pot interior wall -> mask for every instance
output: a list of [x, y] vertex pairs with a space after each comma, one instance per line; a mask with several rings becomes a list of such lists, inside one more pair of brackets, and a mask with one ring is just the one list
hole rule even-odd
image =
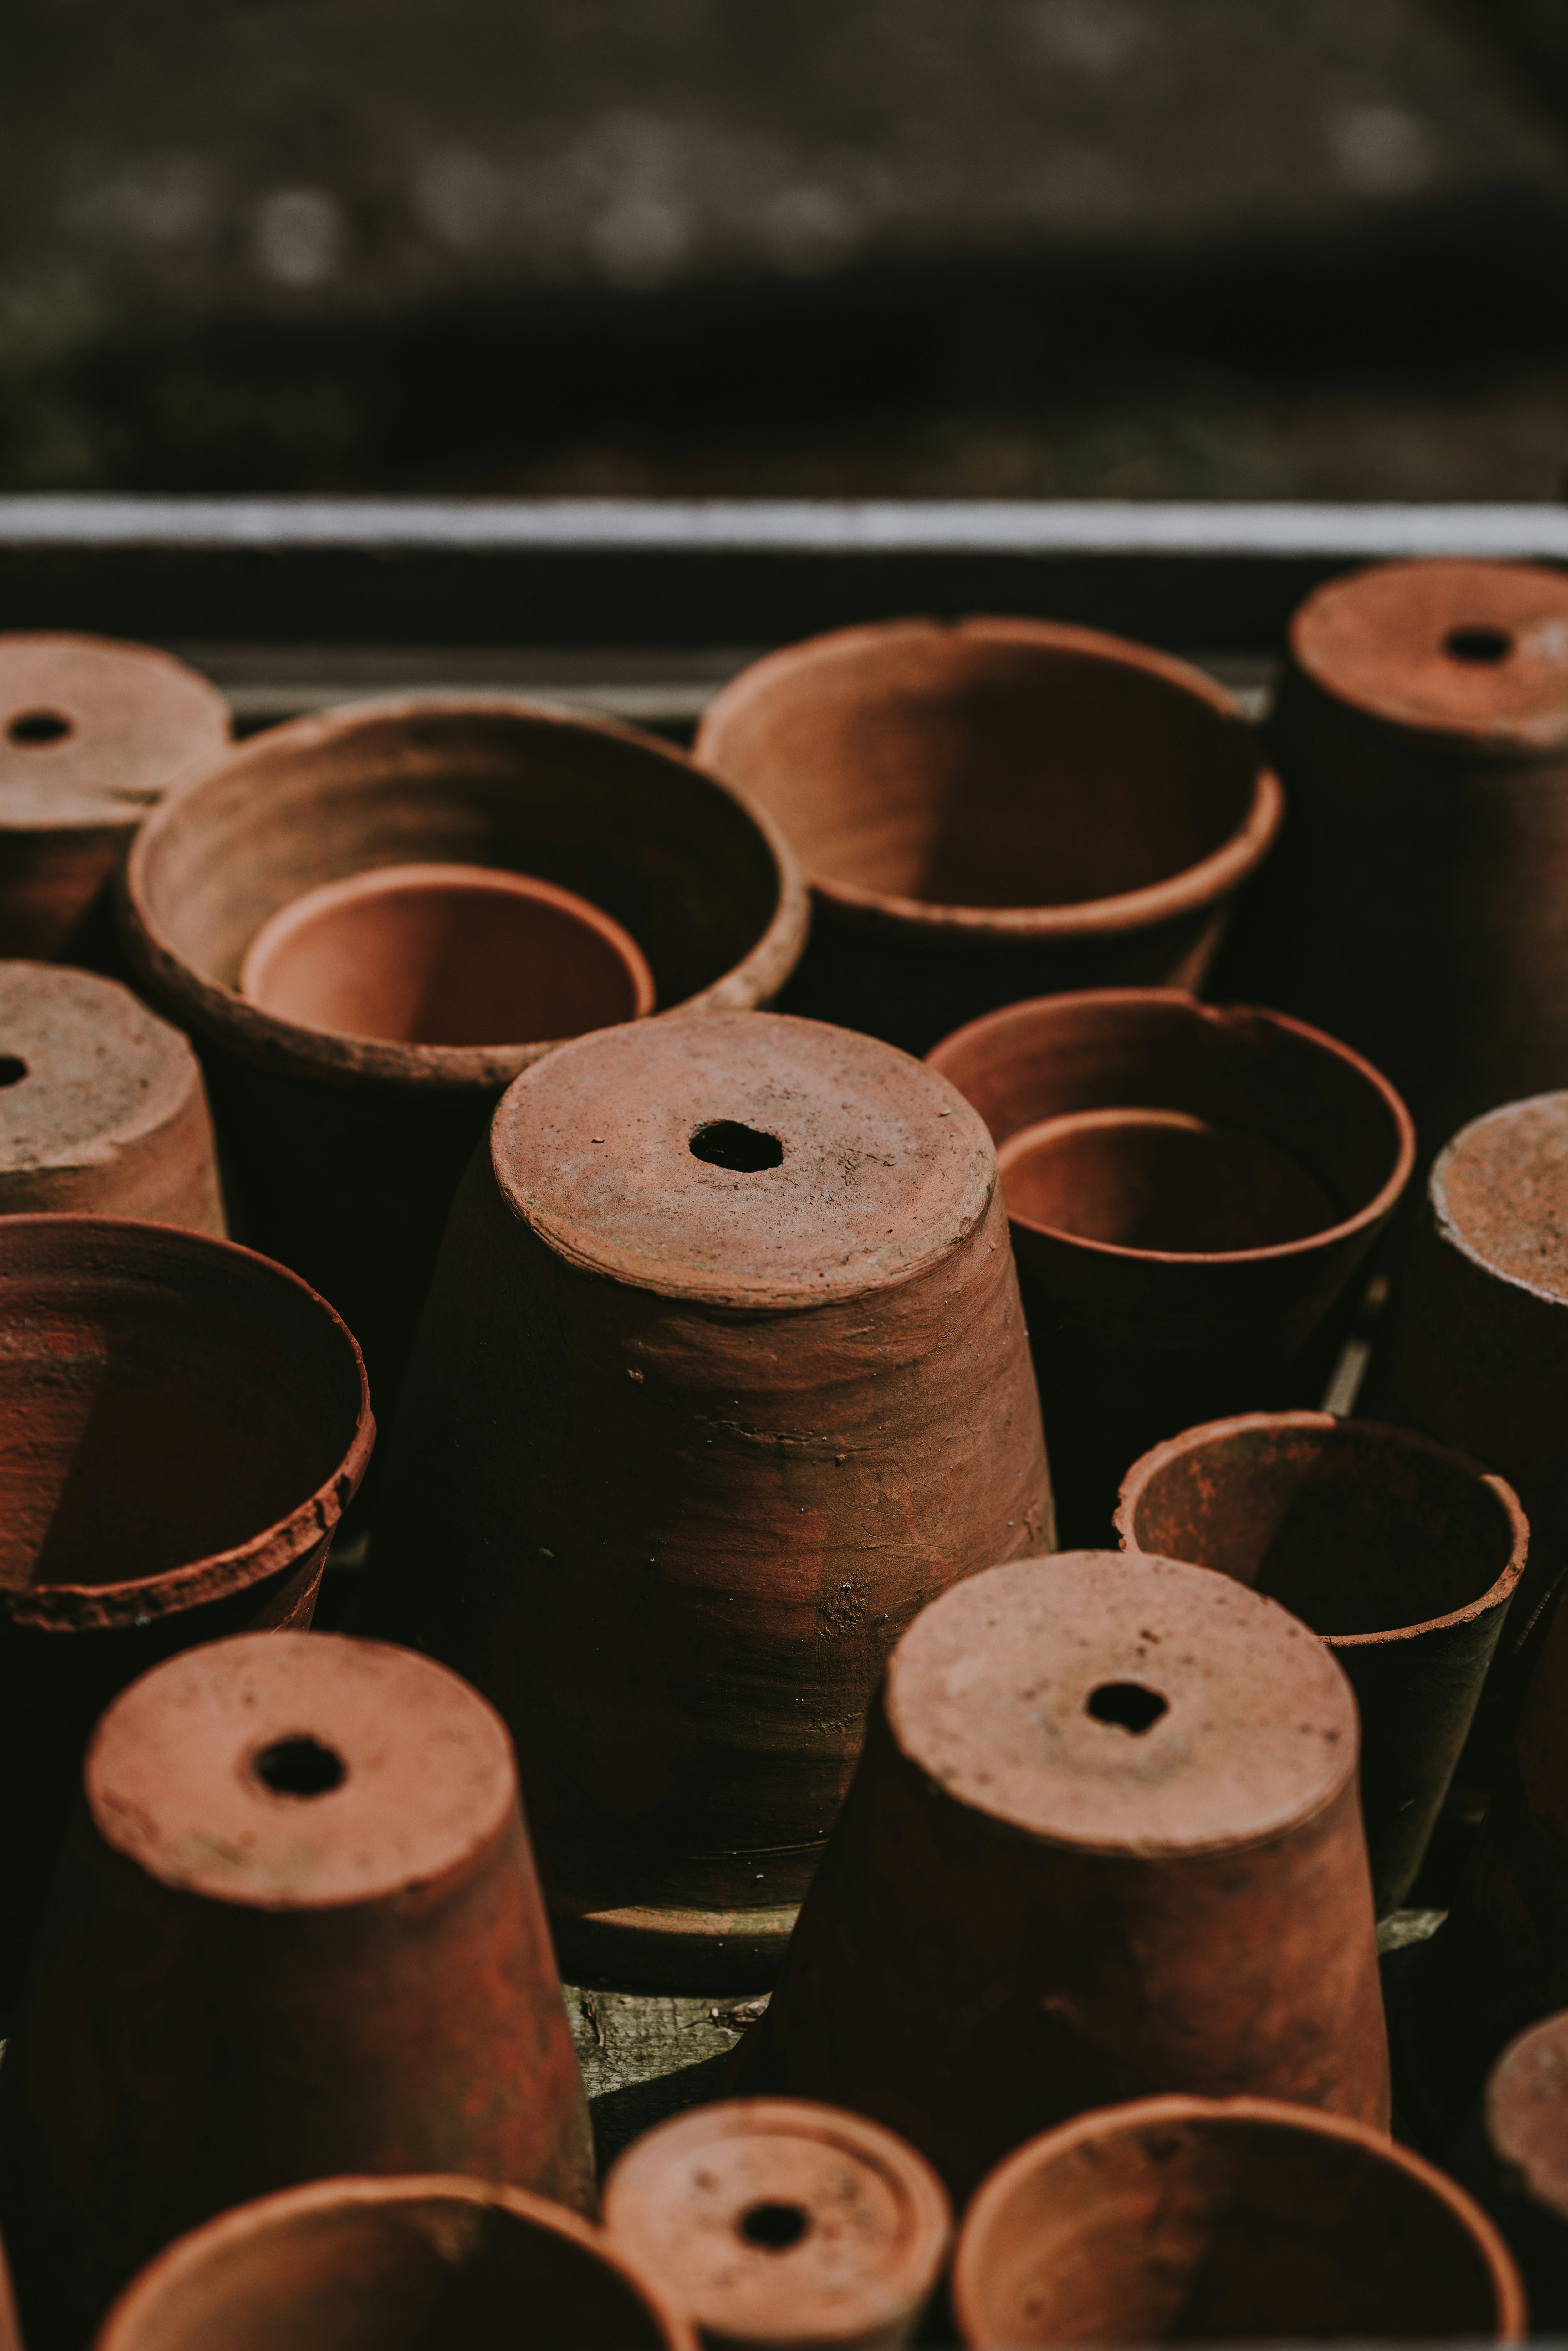
[[1179, 1111], [1094, 1112], [1041, 1123], [1009, 1139], [1001, 1155], [1002, 1192], [1011, 1217], [1087, 1238], [1140, 1249], [1202, 1253], [1274, 1246], [1306, 1237], [1336, 1222], [1337, 1207], [1309, 1175], [1263, 1136], [1225, 1128]]

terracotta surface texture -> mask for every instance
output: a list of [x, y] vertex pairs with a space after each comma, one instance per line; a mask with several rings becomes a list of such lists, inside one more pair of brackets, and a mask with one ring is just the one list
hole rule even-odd
[[1281, 1602], [1322, 1639], [1348, 1675], [1361, 1711], [1361, 1799], [1379, 1917], [1399, 1907], [1410, 1890], [1446, 1795], [1528, 1553], [1529, 1530], [1512, 1489], [1469, 1459], [1414, 1433], [1318, 1413], [1247, 1416], [1191, 1429], [1145, 1456], [1128, 1471], [1115, 1519], [1124, 1548], [1178, 1558], [1224, 1573]]
[[1500, 2056], [1486, 2085], [1484, 2117], [1490, 2161], [1486, 2168], [1488, 2199], [1524, 2273], [1536, 2332], [1561, 2334], [1568, 2321], [1568, 2011], [1552, 2015], [1519, 2036]]
[[885, 1655], [918, 1609], [962, 1575], [1052, 1542], [1050, 1487], [994, 1155], [983, 1125], [945, 1080], [876, 1040], [802, 1020], [750, 1015], [612, 1029], [559, 1049], [510, 1090], [460, 1193], [392, 1445], [362, 1623], [444, 1658], [484, 1687], [509, 1722], [562, 1948], [703, 1987], [775, 1959], [842, 1797]]
[[1030, 2346], [1241, 2341], [1521, 2340], [1528, 2325], [1523, 2289], [1506, 2246], [1485, 2214], [1450, 2179], [1394, 2142], [1357, 2124], [1273, 2100], [1159, 2097], [1087, 2115], [1017, 2149], [985, 2182], [964, 2215], [952, 2290], [963, 2342], [977, 2351], [1020, 2351]]
[[0, 633], [0, 956], [98, 960], [113, 944], [100, 902], [105, 885], [138, 822], [162, 795], [218, 758], [230, 743], [230, 714], [225, 698], [205, 678], [162, 651], [82, 634]]
[[928, 1058], [981, 1113], [997, 1143], [1055, 1478], [1062, 1541], [1108, 1542], [1120, 1477], [1145, 1449], [1201, 1420], [1316, 1400], [1322, 1375], [1309, 1350], [1409, 1181], [1415, 1135], [1403, 1104], [1378, 1071], [1333, 1040], [1284, 1016], [1248, 1008], [1212, 1008], [1176, 990], [1103, 990], [1012, 1005], [946, 1038]]
[[697, 2339], [679, 2310], [605, 2233], [540, 2197], [467, 2177], [333, 2179], [259, 2199], [214, 2220], [160, 2254], [118, 2302], [96, 2340], [96, 2351], [697, 2351]]
[[1137, 1555], [1070, 1552], [1004, 1565], [965, 1583], [926, 1608], [894, 1652], [841, 1823], [805, 1905], [770, 2007], [740, 2046], [730, 2087], [829, 2098], [896, 2127], [932, 2160], [956, 2198], [1021, 2139], [1089, 2107], [1155, 2092], [1281, 2096], [1385, 2127], [1389, 2090], [1366, 1858], [1356, 1797], [1357, 1708], [1344, 1675], [1310, 1632], [1273, 1602], [1212, 1571]]
[[136, 2269], [182, 2232], [249, 2197], [348, 2170], [385, 2175], [463, 2168], [591, 2210], [594, 2191], [587, 2113], [526, 1833], [506, 1728], [476, 1693], [431, 1660], [340, 1636], [279, 1634], [213, 1643], [148, 1673], [107, 1710], [87, 1757], [86, 1802], [40, 1942], [36, 1986], [0, 2074], [0, 2221], [11, 2252], [25, 2328], [42, 2344], [79, 2345]]
[[170, 1223], [222, 1236], [225, 1224], [209, 1113], [199, 1064], [187, 1040], [117, 983], [69, 967], [0, 961], [0, 1213], [83, 1212]]
[[953, 2219], [946, 2191], [924, 2158], [894, 2134], [853, 2114], [798, 2099], [760, 2099], [699, 2106], [647, 2132], [617, 2159], [605, 2183], [604, 2219], [612, 2237], [693, 2318], [712, 2351], [753, 2351], [753, 2346], [820, 2346], [859, 2351], [909, 2343], [946, 2259]]
[[218, 1239], [148, 1223], [65, 1215], [0, 1217], [0, 1842], [8, 1894], [0, 1920], [0, 2018], [11, 2005], [38, 1907], [79, 1788], [81, 1755], [95, 1720], [113, 1695], [162, 1657], [227, 1633], [309, 1623], [327, 1546], [364, 1472], [374, 1436], [362, 1363], [352, 1337], [329, 1306], [286, 1270]]
[[438, 1044], [354, 1038], [277, 1017], [239, 992], [241, 965], [262, 925], [308, 892], [377, 867], [437, 862], [525, 872], [586, 899], [627, 931], [648, 963], [664, 1014], [745, 1010], [773, 997], [799, 956], [809, 913], [805, 888], [777, 825], [671, 747], [633, 730], [507, 696], [447, 696], [354, 705], [256, 736], [143, 828], [127, 867], [126, 949], [152, 998], [199, 1042], [221, 1140], [245, 1180], [231, 1204], [249, 1236], [332, 1297], [362, 1341], [382, 1413], [392, 1404], [457, 1183], [504, 1089], [549, 1042]]
[[916, 1051], [995, 1006], [1051, 990], [1117, 984], [1197, 985], [1218, 943], [1228, 901], [1266, 856], [1281, 820], [1282, 792], [1225, 689], [1184, 662], [1098, 632], [1023, 619], [976, 619], [950, 625], [919, 619], [842, 631], [774, 653], [740, 674], [711, 703], [697, 737], [696, 758], [752, 793], [782, 824], [813, 883], [815, 925], [789, 1008], [865, 1029]]

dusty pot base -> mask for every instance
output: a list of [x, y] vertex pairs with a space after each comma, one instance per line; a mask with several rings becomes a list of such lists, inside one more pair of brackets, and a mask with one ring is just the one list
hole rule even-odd
[[550, 1899], [551, 1927], [561, 1968], [569, 1978], [576, 1971], [653, 1991], [719, 1991], [768, 1990], [776, 1980], [799, 1911], [799, 1904], [717, 1910], [670, 1906], [600, 1908], [552, 1892]]

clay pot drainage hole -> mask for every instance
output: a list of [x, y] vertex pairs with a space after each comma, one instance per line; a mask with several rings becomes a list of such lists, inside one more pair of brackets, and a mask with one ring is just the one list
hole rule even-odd
[[347, 1766], [336, 1751], [307, 1735], [287, 1738], [269, 1743], [251, 1760], [253, 1773], [272, 1794], [288, 1799], [308, 1800], [331, 1792], [342, 1785], [347, 1776]]
[[1129, 1734], [1140, 1736], [1147, 1732], [1169, 1709], [1168, 1701], [1158, 1693], [1138, 1683], [1113, 1682], [1098, 1686], [1085, 1700], [1085, 1711], [1099, 1722], [1118, 1727]]
[[768, 2252], [782, 2252], [800, 2243], [810, 2227], [810, 2217], [800, 2206], [775, 2201], [764, 2201], [751, 2208], [737, 2222], [737, 2233], [749, 2244]]
[[10, 720], [5, 730], [8, 741], [21, 747], [42, 747], [60, 742], [75, 733], [73, 723], [68, 716], [52, 710], [37, 709], [19, 713]]
[[1512, 632], [1498, 628], [1482, 625], [1452, 628], [1443, 639], [1443, 650], [1452, 660], [1474, 665], [1496, 665], [1508, 659], [1516, 648]]
[[0, 1055], [0, 1089], [8, 1088], [20, 1082], [29, 1074], [27, 1063], [17, 1055]]
[[784, 1155], [782, 1144], [776, 1136], [733, 1120], [707, 1122], [693, 1130], [688, 1147], [695, 1157], [709, 1165], [741, 1173], [759, 1173], [779, 1165]]

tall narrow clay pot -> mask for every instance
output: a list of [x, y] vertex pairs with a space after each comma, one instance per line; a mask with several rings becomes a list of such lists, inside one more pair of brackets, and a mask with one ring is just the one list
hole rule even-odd
[[87, 1803], [56, 1888], [26, 2017], [0, 2072], [0, 2209], [26, 2330], [63, 2351], [85, 2342], [113, 2296], [154, 2252], [212, 2215], [269, 2190], [349, 2171], [384, 2175], [464, 2169], [591, 2210], [594, 2188], [587, 2114], [503, 1724], [476, 1693], [435, 1664], [379, 1644], [287, 1634], [228, 1640], [168, 1661], [121, 1695], [104, 1715], [85, 1766]]
[[1087, 2115], [1019, 2148], [987, 2179], [964, 2217], [952, 2288], [964, 2343], [975, 2351], [1194, 2341], [1519, 2341], [1528, 2327], [1523, 2289], [1507, 2248], [1484, 2213], [1451, 2179], [1397, 2144], [1354, 2123], [1273, 2100], [1160, 2097]]
[[115, 982], [62, 966], [0, 961], [0, 1213], [81, 1212], [173, 1224], [222, 1236], [225, 1227], [211, 1124], [199, 1064], [186, 1040]]
[[1323, 1640], [1347, 1673], [1359, 1704], [1362, 1728], [1361, 1794], [1378, 1916], [1400, 1907], [1414, 1881], [1450, 1781], [1527, 1555], [1528, 1527], [1511, 1488], [1471, 1460], [1407, 1431], [1314, 1413], [1248, 1416], [1192, 1429], [1146, 1455], [1127, 1472], [1115, 1520], [1124, 1548], [1182, 1559], [1231, 1575], [1284, 1604]]
[[616, 1029], [559, 1049], [511, 1088], [460, 1192], [391, 1447], [361, 1625], [442, 1656], [485, 1689], [509, 1723], [562, 1950], [622, 1981], [710, 1986], [768, 1979], [844, 1792], [884, 1656], [915, 1612], [960, 1576], [1052, 1541], [1049, 1479], [992, 1147], [980, 1122], [946, 1081], [890, 1047], [813, 1022], [752, 1014]]
[[739, 2051], [731, 2087], [830, 2099], [889, 2124], [921, 2147], [958, 2199], [1021, 2139], [1092, 2106], [1158, 2092], [1278, 2096], [1385, 2127], [1389, 2091], [1370, 1886], [1356, 1792], [1357, 1723], [1354, 1698], [1335, 1660], [1277, 1604], [1211, 1571], [1131, 1554], [1071, 1552], [1013, 1563], [968, 1580], [925, 1610], [894, 1650], [841, 1823], [800, 1916], [778, 1991]]
[[559, 2206], [512, 2188], [455, 2177], [331, 2179], [261, 2199], [209, 2222], [162, 2253], [119, 2300], [96, 2341], [97, 2351], [697, 2351], [696, 2339], [677, 2305], [611, 2239]]
[[1506, 2236], [1526, 2280], [1535, 2332], [1561, 2336], [1568, 2327], [1568, 2011], [1563, 2011], [1529, 2029], [1510, 2045], [1492, 2070], [1485, 2092], [1484, 2118], [1487, 2146], [1482, 2192]]
[[632, 730], [506, 696], [448, 696], [360, 705], [280, 726], [248, 741], [143, 828], [127, 870], [126, 946], [149, 993], [193, 1037], [204, 1058], [219, 1134], [234, 1169], [234, 1210], [243, 1231], [333, 1297], [362, 1341], [380, 1412], [391, 1408], [460, 1176], [507, 1084], [550, 1047], [539, 1037], [461, 1043], [377, 1040], [284, 1018], [240, 993], [241, 965], [261, 928], [302, 894], [372, 869], [433, 862], [522, 872], [585, 898], [632, 936], [668, 1015], [743, 1010], [770, 998], [798, 957], [808, 917], [804, 886], [774, 822], [669, 746]]
[[619, 2157], [604, 2185], [604, 2219], [612, 2239], [691, 2315], [708, 2351], [776, 2351], [784, 2345], [845, 2351], [876, 2351], [910, 2343], [946, 2259], [952, 2231], [951, 2209], [944, 2188], [924, 2158], [894, 2134], [848, 2112], [793, 2098], [721, 2102], [680, 2114], [644, 2135]]
[[1302, 1393], [1305, 1352], [1398, 1200], [1414, 1165], [1414, 1133], [1402, 1102], [1379, 1073], [1335, 1041], [1281, 1015], [1244, 1008], [1211, 1008], [1176, 991], [1109, 990], [1012, 1006], [947, 1038], [928, 1058], [978, 1109], [996, 1138], [1056, 1481], [1060, 1529], [1064, 1542], [1108, 1542], [1120, 1477], [1145, 1450], [1202, 1419], [1318, 1400]]
[[0, 956], [98, 962], [113, 952], [113, 932], [102, 900], [106, 884], [139, 822], [159, 798], [221, 757], [230, 740], [230, 714], [224, 697], [198, 672], [151, 647], [83, 635], [0, 633]]
[[286, 1270], [216, 1238], [148, 1223], [61, 1215], [0, 1217], [0, 2018], [12, 2006], [40, 1901], [78, 1792], [82, 1749], [103, 1706], [128, 1683], [171, 1653], [241, 1630], [309, 1623], [328, 1542], [363, 1472], [374, 1437], [362, 1363], [351, 1335], [329, 1306]]
[[696, 741], [697, 759], [745, 789], [774, 814], [799, 852], [813, 885], [813, 935], [789, 999], [791, 1009], [845, 1023], [922, 1053], [960, 1022], [1040, 992], [1121, 984], [1197, 986], [1220, 938], [1229, 900], [1266, 856], [1281, 820], [1283, 796], [1227, 692], [1201, 672], [1151, 649], [1082, 628], [1023, 619], [976, 619], [951, 625], [918, 619], [840, 632], [777, 652], [742, 673], [710, 704]]

